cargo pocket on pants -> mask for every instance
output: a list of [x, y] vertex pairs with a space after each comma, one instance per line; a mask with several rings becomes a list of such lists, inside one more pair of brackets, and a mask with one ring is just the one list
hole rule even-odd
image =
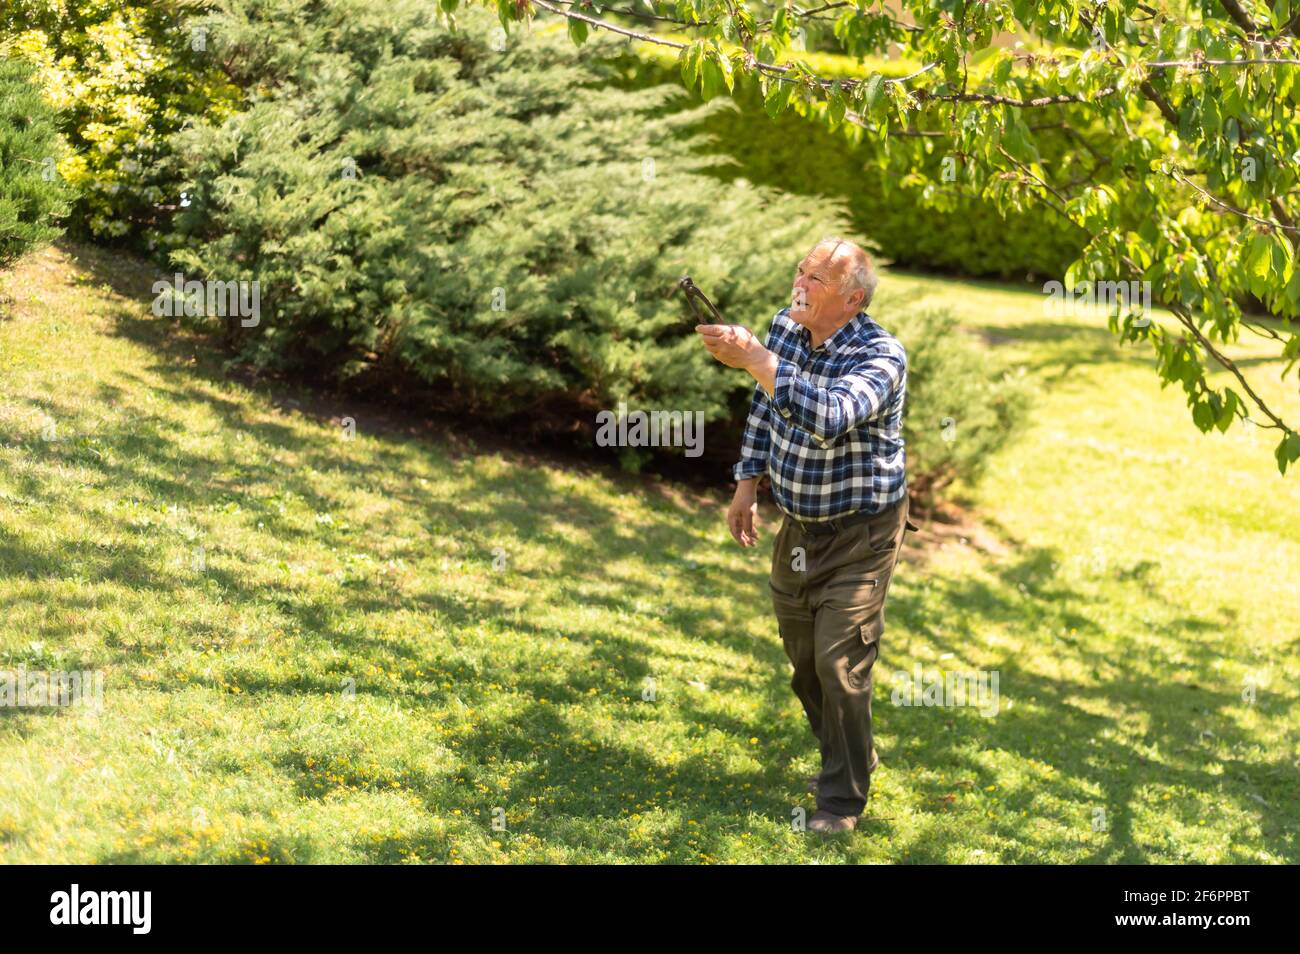
[[850, 669], [847, 674], [847, 683], [851, 689], [862, 689], [867, 686], [871, 676], [871, 671], [878, 656], [878, 649], [879, 641], [872, 626], [868, 623], [860, 623], [857, 628], [859, 641], [865, 645], [866, 653], [861, 660]]

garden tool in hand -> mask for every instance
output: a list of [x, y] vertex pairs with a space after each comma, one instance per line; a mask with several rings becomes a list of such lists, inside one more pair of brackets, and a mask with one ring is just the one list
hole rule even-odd
[[[678, 281], [678, 286], [685, 295], [688, 303], [693, 311], [697, 324], [727, 324], [722, 315], [705, 294], [694, 283], [690, 276], [685, 276]], [[700, 309], [701, 303], [707, 311], [708, 316], [702, 313]]]

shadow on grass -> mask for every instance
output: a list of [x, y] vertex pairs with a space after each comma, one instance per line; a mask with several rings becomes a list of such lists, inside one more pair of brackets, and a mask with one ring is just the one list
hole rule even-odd
[[1123, 344], [1104, 325], [1104, 319], [1100, 319], [1101, 324], [1096, 327], [1074, 323], [1044, 321], [1011, 325], [983, 325], [975, 331], [978, 338], [990, 347], [1024, 344], [1034, 345], [1051, 344], [1050, 353], [1036, 354], [1030, 358], [1017, 361], [1015, 365], [1042, 376], [1043, 386], [1049, 386], [1062, 380], [1075, 368], [1091, 365], [1117, 365], [1150, 366], [1155, 359], [1148, 346]]
[[[1242, 705], [1241, 688], [1215, 676], [1216, 666], [1227, 660], [1250, 666], [1255, 660], [1232, 634], [1235, 614], [1226, 606], [1210, 617], [1187, 615], [1145, 580], [1150, 570], [1141, 561], [1108, 572], [1167, 622], [1150, 625], [1140, 643], [1131, 632], [1109, 632], [1090, 596], [1060, 583], [1053, 572], [1062, 554], [1041, 548], [1021, 547], [1017, 558], [994, 565], [991, 581], [932, 578], [926, 582], [936, 598], [924, 599], [914, 586], [891, 594], [890, 619], [881, 660], [888, 665], [888, 642], [919, 639], [934, 651], [954, 657], [943, 669], [964, 672], [978, 668], [964, 661], [978, 632], [1020, 627], [1080, 675], [1055, 678], [1009, 654], [998, 665], [1001, 691], [1022, 705], [986, 719], [973, 710], [890, 706], [888, 691], [877, 693], [877, 720], [900, 752], [890, 760], [892, 769], [941, 768], [971, 781], [976, 792], [997, 781], [990, 770], [968, 756], [973, 737], [983, 752], [1006, 753], [1056, 767], [1054, 777], [1012, 797], [1010, 804], [1033, 815], [1035, 801], [1046, 795], [1077, 806], [1077, 814], [1057, 820], [1086, 838], [1095, 808], [1105, 810], [1105, 835], [1087, 859], [1099, 863], [1155, 863], [1168, 856], [1165, 847], [1138, 843], [1131, 826], [1145, 789], [1195, 792], [1216, 808], [1226, 803], [1256, 816], [1264, 836], [1260, 846], [1295, 861], [1295, 798], [1285, 794], [1296, 767], [1288, 758], [1245, 757], [1259, 742], [1228, 712]], [[1151, 761], [1120, 739], [1119, 722], [1124, 716], [1144, 718], [1147, 728], [1141, 742], [1162, 756]], [[909, 847], [911, 861], [945, 861], [942, 849], [921, 834]], [[1012, 842], [1024, 842], [1028, 833], [1000, 815], [992, 830]], [[1288, 814], [1261, 811], [1260, 791], [1269, 791], [1289, 801]], [[1293, 704], [1274, 698], [1270, 714], [1282, 720], [1294, 719]], [[926, 796], [940, 813], [953, 788], [932, 787]], [[1189, 826], [1197, 824], [1196, 805], [1183, 801]], [[1022, 846], [1017, 861], [1035, 861], [1035, 850]], [[1181, 666], [1167, 665], [1166, 657], [1187, 657]]]
[[[456, 810], [486, 826], [491, 808], [472, 783], [481, 767], [513, 760], [526, 765], [509, 786], [510, 829], [621, 856], [653, 848], [672, 862], [719, 856], [752, 815], [787, 828], [794, 808], [812, 808], [791, 763], [812, 756], [816, 748], [788, 685], [788, 665], [771, 621], [768, 640], [725, 634], [721, 648], [750, 658], [766, 676], [758, 687], [741, 675], [714, 677], [707, 693], [680, 686], [658, 706], [640, 700], [640, 685], [669, 661], [691, 662], [636, 619], [688, 635], [710, 621], [688, 599], [665, 609], [665, 580], [708, 589], [721, 605], [771, 612], [762, 571], [734, 574], [713, 564], [700, 530], [719, 515], [699, 508], [664, 507], [647, 526], [628, 527], [619, 512], [590, 500], [575, 502], [542, 468], [513, 466], [492, 477], [444, 448], [380, 434], [371, 442], [365, 463], [345, 459], [287, 424], [250, 418], [247, 406], [227, 396], [222, 362], [199, 341], [126, 306], [115, 317], [119, 334], [148, 348], [157, 361], [99, 386], [105, 406], [129, 404], [133, 394], [148, 389], [178, 408], [200, 407], [265, 453], [234, 471], [220, 450], [199, 455], [183, 447], [179, 416], [145, 409], [101, 423], [92, 443], [71, 441], [31, 448], [98, 487], [130, 488], [149, 500], [198, 510], [230, 498], [256, 518], [274, 519], [274, 510], [255, 490], [292, 493], [323, 512], [340, 505], [318, 486], [323, 473], [342, 473], [351, 485], [376, 487], [423, 516], [430, 538], [395, 547], [394, 555], [417, 563], [441, 535], [456, 535], [486, 554], [494, 538], [546, 543], [560, 558], [547, 572], [573, 585], [575, 602], [629, 614], [625, 633], [595, 632], [538, 623], [494, 598], [455, 598], [432, 587], [399, 593], [374, 580], [354, 579], [323, 600], [303, 594], [290, 582], [253, 584], [222, 564], [207, 568], [202, 585], [218, 586], [226, 602], [274, 613], [281, 626], [339, 648], [355, 671], [368, 666], [443, 667], [454, 687], [358, 685], [358, 692], [414, 709], [445, 703], [451, 693], [475, 706], [492, 697], [489, 683], [507, 682], [518, 696], [508, 715], [487, 722], [457, 750], [458, 767], [440, 775], [400, 770], [380, 778], [350, 778], [361, 787], [396, 783], [440, 817]], [[1231, 624], [1220, 615], [1190, 615], [1161, 598], [1142, 563], [1119, 569], [1116, 578], [1139, 597], [1178, 617], [1153, 634], [1162, 652], [1186, 654], [1196, 685], [1181, 681], [1130, 634], [1109, 633], [1091, 596], [1061, 583], [1052, 571], [1063, 555], [1017, 543], [1016, 557], [992, 564], [989, 579], [914, 575], [902, 564], [891, 594], [877, 682], [877, 729], [887, 770], [906, 780], [911, 769], [943, 769], [980, 790], [993, 781], [988, 767], [970, 756], [972, 735], [981, 749], [1056, 766], [1054, 777], [1010, 798], [1013, 807], [1032, 812], [1039, 797], [1077, 806], [1077, 815], [1055, 821], [1087, 833], [1093, 806], [1105, 807], [1111, 823], [1088, 861], [1153, 861], [1153, 846], [1138, 844], [1131, 825], [1144, 789], [1179, 788], [1259, 814], [1264, 848], [1295, 862], [1295, 805], [1266, 817], [1250, 802], [1253, 791], [1277, 791], [1293, 765], [1239, 756], [1257, 742], [1224, 713], [1239, 703], [1236, 689], [1214, 684], [1214, 663], [1245, 656], [1228, 641], [1203, 639]], [[988, 720], [968, 711], [892, 707], [885, 678], [893, 646], [917, 642], [962, 660], [974, 627], [1004, 627], [1059, 652], [1081, 675], [1055, 678], [1008, 658], [1001, 663], [1003, 691], [1036, 703]], [[90, 536], [34, 550], [10, 534], [0, 535], [0, 574], [42, 582], [67, 579], [69, 572], [143, 591], [165, 605], [184, 606], [198, 585], [180, 573], [159, 574], [157, 541], [29, 476], [19, 490], [31, 504], [77, 510]], [[531, 641], [567, 639], [582, 646], [588, 665], [553, 675], [449, 658], [437, 642], [401, 643], [339, 621], [402, 610], [439, 620], [452, 639], [488, 621]], [[939, 827], [953, 793], [927, 782], [911, 783], [932, 813], [905, 836], [874, 799], [859, 834], [894, 839], [907, 861], [952, 861]], [[751, 751], [759, 768], [741, 769], [707, 751], [667, 763], [646, 743], [656, 731], [691, 737], [759, 738]], [[1106, 330], [1052, 325], [991, 330], [1034, 340], [1078, 341], [1061, 362], [1114, 361], [1113, 341]], [[338, 681], [316, 676], [234, 674], [244, 696], [336, 696]], [[335, 786], [301, 752], [279, 752], [274, 765], [302, 799], [320, 798]], [[594, 734], [571, 716], [592, 690], [622, 692], [613, 710], [625, 742]], [[449, 834], [360, 844], [367, 861], [447, 854]], [[1054, 847], [1028, 838], [1019, 817], [970, 818], [1015, 845], [1006, 860], [1034, 861]], [[79, 262], [137, 302], [148, 302], [148, 286], [102, 253], [81, 249]], [[638, 805], [674, 809], [648, 842], [601, 820], [624, 817]], [[1144, 715], [1149, 726], [1145, 741], [1166, 757], [1149, 763], [1115, 732], [1121, 713]], [[416, 457], [459, 486], [454, 497], [434, 497], [402, 473]], [[611, 576], [611, 567], [632, 556], [655, 562], [663, 575], [648, 581]], [[56, 644], [75, 635], [74, 606], [63, 603], [42, 634]], [[139, 642], [105, 638], [110, 664], [128, 669], [139, 664]], [[744, 691], [759, 693], [760, 705], [742, 715], [721, 711], [715, 700]], [[311, 858], [310, 840], [290, 838], [267, 852], [279, 861]], [[311, 532], [282, 525], [270, 532], [289, 544], [309, 539]], [[40, 405], [61, 420], [79, 415], [55, 396]], [[621, 495], [644, 492], [636, 479], [609, 472]], [[223, 634], [199, 628], [189, 634], [197, 644], [220, 645]], [[387, 516], [366, 524], [368, 533], [382, 539], [393, 528]], [[276, 450], [290, 451], [299, 463], [291, 471], [274, 463]], [[510, 578], [524, 592], [538, 581], [527, 571]], [[258, 389], [258, 400], [284, 405], [284, 396]], [[106, 550], [90, 537], [123, 534]], [[101, 860], [130, 861], [142, 856], [126, 851]], [[852, 842], [831, 843], [834, 850], [852, 857]], [[1214, 725], [1213, 746], [1199, 731]], [[192, 680], [218, 690], [217, 679]]]

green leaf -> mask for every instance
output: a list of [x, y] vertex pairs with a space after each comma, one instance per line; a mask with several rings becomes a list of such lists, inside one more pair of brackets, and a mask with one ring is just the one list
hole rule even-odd
[[999, 85], [1007, 81], [1010, 77], [1013, 65], [1013, 60], [1009, 54], [1002, 57], [996, 64], [992, 72], [992, 82]]
[[777, 77], [773, 77], [765, 97], [765, 109], [769, 117], [774, 119], [787, 108], [794, 84], [783, 80]]
[[1200, 269], [1196, 257], [1189, 256], [1183, 263], [1179, 271], [1179, 292], [1181, 300], [1189, 306], [1195, 307], [1201, 299], [1203, 294]]
[[881, 102], [884, 79], [882, 74], [877, 73], [868, 78], [865, 85], [864, 96], [864, 109], [867, 114], [875, 116], [877, 104]]
[[1138, 267], [1144, 271], [1152, 265], [1152, 259], [1147, 242], [1135, 232], [1128, 232], [1125, 237], [1126, 251], [1128, 255]]
[[1290, 243], [1279, 231], [1273, 231], [1270, 236], [1272, 247], [1272, 268], [1277, 277], [1277, 281], [1279, 285], [1287, 279], [1293, 262], [1293, 251]]
[[1193, 421], [1200, 431], [1205, 432], [1209, 430], [1213, 425], [1215, 417], [1214, 411], [1211, 405], [1208, 401], [1197, 401], [1193, 406]]
[[1269, 13], [1270, 21], [1274, 29], [1279, 31], [1285, 28], [1290, 18], [1289, 4], [1288, 0], [1273, 0]]
[[1234, 149], [1239, 145], [1240, 139], [1240, 126], [1238, 120], [1234, 117], [1229, 117], [1224, 125], [1224, 133], [1229, 143]]
[[1273, 266], [1273, 252], [1272, 241], [1267, 233], [1256, 233], [1245, 256], [1245, 264], [1249, 288], [1258, 297], [1262, 297], [1268, 288]]
[[1225, 389], [1224, 399], [1222, 403], [1222, 407], [1215, 421], [1215, 425], [1221, 433], [1227, 431], [1235, 416], [1234, 412], [1239, 402], [1236, 394], [1230, 389]]
[[1030, 131], [1019, 114], [1019, 110], [1008, 110], [1008, 116], [1003, 129], [1002, 144], [1008, 153], [1016, 159], [1028, 163], [1038, 162], [1040, 157], [1034, 144]]
[[843, 120], [846, 113], [846, 105], [841, 88], [840, 80], [836, 79], [833, 83], [828, 95], [827, 106], [829, 118], [833, 127], [837, 127]]
[[734, 92], [734, 84], [733, 65], [729, 57], [723, 51], [717, 51], [717, 57], [722, 75], [728, 91]]
[[1300, 434], [1293, 432], [1288, 432], [1275, 449], [1275, 456], [1281, 473], [1285, 474], [1289, 464], [1300, 458]]
[[722, 69], [711, 54], [712, 51], [706, 51], [701, 64], [701, 71], [703, 79], [702, 96], [706, 101], [723, 91], [726, 87], [726, 83], [723, 77]]
[[945, 42], [939, 51], [939, 55], [943, 68], [945, 79], [949, 84], [956, 84], [960, 77], [959, 67], [961, 59], [961, 55], [955, 40], [949, 38], [949, 31], [944, 31], [938, 35], [944, 38]]
[[1214, 138], [1218, 136], [1221, 126], [1221, 119], [1219, 111], [1216, 92], [1207, 89], [1201, 101], [1201, 124], [1204, 135], [1208, 138]]
[[1088, 188], [1069, 204], [1068, 210], [1082, 219], [1082, 224], [1090, 231], [1096, 233], [1110, 227], [1116, 210], [1117, 196], [1113, 189], [1105, 184]]
[[1065, 288], [1072, 291], [1079, 285], [1086, 273], [1086, 264], [1082, 258], [1071, 263], [1067, 268], [1064, 277], [1063, 283]]
[[[567, 23], [568, 35], [576, 45], [580, 45], [587, 39], [588, 33], [588, 25], [583, 21], [571, 18], [568, 18]], [[454, 4], [458, 0], [449, 0]], [[448, 0], [443, 0], [444, 4]]]
[[699, 46], [692, 44], [683, 48], [680, 58], [683, 81], [688, 89], [693, 89], [697, 86], [699, 78]]

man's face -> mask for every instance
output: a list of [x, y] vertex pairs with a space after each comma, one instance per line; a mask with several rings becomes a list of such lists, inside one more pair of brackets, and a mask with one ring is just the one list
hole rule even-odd
[[821, 316], [842, 311], [846, 306], [845, 296], [839, 290], [842, 269], [841, 262], [832, 261], [830, 247], [813, 249], [796, 267], [791, 302], [791, 316], [797, 323], [804, 324]]

